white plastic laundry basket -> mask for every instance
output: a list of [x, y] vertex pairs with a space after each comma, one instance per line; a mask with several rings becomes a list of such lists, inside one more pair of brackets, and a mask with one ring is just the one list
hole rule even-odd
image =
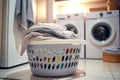
[[28, 45], [27, 52], [28, 50], [28, 56], [29, 60], [32, 73], [39, 76], [44, 76], [53, 77], [60, 76], [64, 76], [72, 74], [76, 71], [78, 63], [80, 57], [81, 45], [84, 41], [79, 39], [80, 40], [66, 39], [68, 40], [64, 39], [66, 40], [47, 40], [41, 41], [31, 40]]

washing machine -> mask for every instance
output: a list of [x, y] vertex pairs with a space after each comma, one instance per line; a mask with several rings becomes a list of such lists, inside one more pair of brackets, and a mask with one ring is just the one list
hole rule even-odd
[[119, 46], [120, 42], [119, 37], [120, 37], [119, 33], [120, 35], [119, 30], [120, 30], [119, 27], [119, 11], [117, 10], [110, 10], [112, 11], [108, 11], [92, 12], [86, 13], [86, 58], [102, 59], [102, 54], [105, 47], [115, 46]]
[[[84, 14], [82, 13], [77, 13], [75, 14], [58, 14], [56, 17], [56, 23], [57, 23], [62, 26], [66, 27], [67, 30], [73, 29], [74, 27], [74, 33], [77, 34], [78, 38], [83, 39], [84, 39]], [[81, 49], [81, 53], [80, 54], [81, 58], [84, 58], [84, 45], [82, 45]]]

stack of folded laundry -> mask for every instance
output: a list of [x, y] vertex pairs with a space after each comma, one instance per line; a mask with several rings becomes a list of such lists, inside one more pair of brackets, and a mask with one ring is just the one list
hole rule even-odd
[[43, 40], [56, 39], [78, 39], [77, 33], [76, 35], [73, 31], [71, 31], [67, 30], [65, 26], [60, 26], [59, 24], [53, 23], [40, 23], [38, 24], [37, 24], [33, 26], [27, 30], [24, 31], [24, 34], [22, 42], [21, 55], [23, 55], [23, 52], [24, 54], [26, 47], [27, 49], [27, 45], [29, 41], [29, 39], [33, 39], [34, 38], [39, 40]]

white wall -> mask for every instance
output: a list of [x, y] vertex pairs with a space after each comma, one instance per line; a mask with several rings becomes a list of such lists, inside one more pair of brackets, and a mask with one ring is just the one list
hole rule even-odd
[[36, 19], [37, 23], [44, 23], [49, 22], [53, 22], [53, 10], [54, 0], [36, 0], [37, 2], [36, 6], [37, 4], [37, 13], [36, 11], [37, 14]]
[[0, 58], [1, 56], [1, 46], [2, 34], [2, 18], [3, 14], [2, 16], [3, 8], [3, 0], [0, 0]]
[[96, 3], [98, 2], [94, 3], [89, 2], [85, 3], [78, 3], [74, 2], [74, 3], [71, 2], [67, 3], [66, 1], [66, 5], [64, 2], [62, 3], [57, 2], [56, 4], [55, 13], [58, 14], [63, 14], [74, 13], [78, 13], [82, 12], [87, 13], [85, 12], [90, 12], [90, 8], [97, 8], [102, 7], [106, 7], [106, 3]]
[[37, 11], [37, 0], [32, 0], [33, 6], [34, 19], [36, 23]]

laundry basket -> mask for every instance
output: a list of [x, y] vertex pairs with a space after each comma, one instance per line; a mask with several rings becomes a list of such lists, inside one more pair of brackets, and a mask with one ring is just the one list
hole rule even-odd
[[72, 74], [76, 71], [77, 67], [80, 57], [81, 45], [84, 41], [82, 40], [64, 39], [66, 40], [47, 40], [41, 41], [31, 40], [28, 45], [28, 49], [27, 47], [29, 61], [32, 73], [39, 76], [46, 76], [51, 77], [62, 76], [66, 76]]

